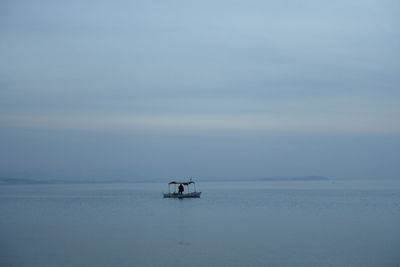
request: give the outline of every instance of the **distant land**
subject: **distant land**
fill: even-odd
[[[82,180],[60,179],[40,179],[22,178],[18,178],[0,177],[0,185],[4,185],[33,184],[92,184],[99,183],[97,184],[108,183],[150,183],[165,182],[162,180],[153,179],[143,180],[116,179],[102,180]]]
[[[316,181],[329,180],[329,178],[322,176],[303,176],[299,177],[296,177],[291,180],[302,181]]]
[[[12,178],[0,177],[0,184],[38,184],[49,183],[46,181],[41,181],[32,179],[24,178]]]
[[[210,178],[204,178],[200,177],[198,178],[194,177],[193,180],[197,181],[208,182],[231,182],[256,181],[325,181],[330,180],[330,178],[323,176],[298,176],[290,178],[284,177],[276,178],[272,177],[256,178],[222,178],[218,177]],[[180,180],[185,180],[184,178]]]

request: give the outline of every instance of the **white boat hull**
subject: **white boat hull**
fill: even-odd
[[[200,198],[201,192],[192,192],[190,193],[183,194],[175,193],[164,193],[164,198]]]

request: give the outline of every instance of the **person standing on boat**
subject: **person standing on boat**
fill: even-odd
[[[181,183],[178,188],[179,192],[178,190],[179,194],[182,194],[184,191],[184,187]]]

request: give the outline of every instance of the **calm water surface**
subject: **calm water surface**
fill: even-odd
[[[286,266],[400,266],[400,181],[325,181],[319,182],[304,181],[300,182],[210,182],[197,183],[203,194],[201,199],[163,199],[161,193],[167,189],[166,184],[156,183],[106,184],[4,185],[0,185],[0,266],[28,267],[64,266]]]

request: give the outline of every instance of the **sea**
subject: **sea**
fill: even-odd
[[[265,181],[247,182],[213,182],[200,180],[197,184],[198,191],[203,191],[200,199],[164,199],[162,192],[168,190],[167,183],[112,183],[36,184],[0,185],[0,267],[70,267],[195,266],[320,266],[400,267],[400,181],[390,180]]]

